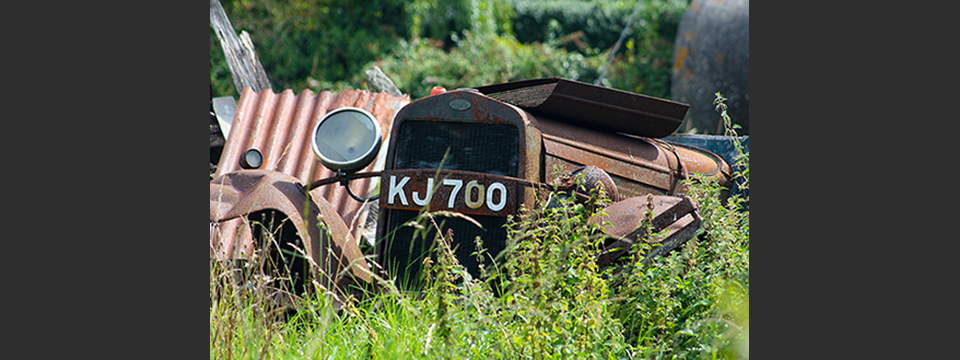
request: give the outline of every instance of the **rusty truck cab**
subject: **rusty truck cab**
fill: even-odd
[[[548,114],[533,115],[517,106],[494,98],[472,89],[447,92],[420,99],[407,105],[398,112],[389,135],[384,170],[380,179],[379,215],[377,229],[376,259],[390,277],[396,277],[399,284],[414,287],[418,283],[421,265],[433,243],[434,227],[427,223],[428,236],[416,236],[418,226],[403,226],[417,219],[422,211],[447,211],[465,214],[478,222],[480,227],[461,217],[443,217],[436,220],[438,225],[442,222],[442,235],[452,234],[452,247],[458,260],[475,277],[479,276],[476,238],[480,238],[489,258],[496,257],[506,246],[506,224],[508,216],[517,215],[523,203],[529,208],[539,196],[536,184],[554,184],[559,177],[591,164],[610,176],[620,194],[613,202],[647,194],[676,195],[683,191],[681,181],[691,173],[699,173],[728,183],[730,168],[720,157],[705,151],[597,127]]]
[[[282,94],[243,92],[218,170],[210,184],[211,259],[232,260],[248,257],[257,247],[252,238],[249,217],[267,211],[282,213],[297,229],[279,237],[303,258],[303,274],[291,277],[307,280],[307,262],[314,281],[330,289],[373,283],[375,271],[413,291],[419,283],[421,266],[433,246],[437,227],[451,242],[455,257],[474,277],[481,276],[477,254],[479,238],[490,261],[506,248],[508,218],[552,195],[571,174],[588,174],[604,186],[613,201],[591,222],[603,224],[608,241],[598,255],[598,265],[610,264],[643,235],[636,232],[644,208],[654,210],[653,231],[670,230],[652,255],[669,251],[692,237],[701,223],[694,203],[684,195],[684,179],[695,173],[716,179],[724,188],[730,184],[730,168],[719,156],[703,150],[659,140],[679,127],[688,105],[562,79],[537,79],[447,92],[412,101],[359,91],[344,91],[331,102],[331,93]],[[363,204],[376,198],[378,209],[374,250],[376,263],[370,266],[358,244],[365,217]],[[257,166],[243,161],[250,152],[261,156]],[[378,189],[371,188],[370,179],[379,177]],[[423,213],[442,215],[425,220]]]

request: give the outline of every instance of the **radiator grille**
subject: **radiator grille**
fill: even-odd
[[[514,126],[500,124],[478,123],[417,121],[403,121],[398,130],[393,169],[437,169],[449,148],[449,154],[443,162],[443,169],[480,172],[499,175],[516,177],[519,172],[520,131]],[[385,217],[388,233],[378,252],[380,261],[391,275],[398,277],[398,285],[408,289],[418,289],[422,263],[427,251],[434,247],[435,230],[425,238],[413,239],[414,227],[399,227],[408,221],[416,219],[418,212],[406,210],[385,210]],[[503,226],[506,222],[506,217],[486,216],[471,216],[484,226],[482,230],[464,219],[453,218],[437,218],[438,225],[443,220],[443,235],[449,228],[453,230],[453,246],[457,259],[475,278],[480,276],[476,252],[475,237],[480,237],[487,252],[484,263],[489,269],[491,265],[490,255],[494,257],[505,248],[506,231]]]
[[[519,154],[519,132],[516,127],[497,124],[414,121],[402,122],[398,134],[394,169],[438,169],[448,147],[451,152],[443,164],[443,169],[470,171],[517,177]]]
[[[398,277],[398,285],[410,289],[418,289],[422,262],[426,255],[425,251],[435,248],[434,240],[436,233],[435,229],[427,225],[431,229],[426,238],[418,237],[413,239],[415,229],[411,227],[399,227],[405,223],[417,218],[419,212],[407,210],[391,210],[388,223],[390,229],[397,229],[394,233],[387,235],[387,244],[383,253],[387,257],[381,260],[388,272]],[[484,226],[482,230],[464,219],[435,217],[437,224],[442,226],[445,236],[448,228],[453,230],[452,248],[458,260],[474,278],[480,277],[479,263],[475,254],[476,250],[475,239],[479,236],[486,251],[483,262],[488,271],[492,271],[492,259],[505,248],[505,217],[487,216],[470,216]],[[435,254],[431,256],[436,264]]]

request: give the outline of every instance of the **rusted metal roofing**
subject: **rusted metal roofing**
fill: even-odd
[[[262,153],[263,159],[260,169],[277,171],[294,177],[305,185],[315,180],[334,176],[333,172],[321,165],[311,149],[310,138],[312,129],[326,113],[342,107],[356,107],[368,111],[378,119],[386,143],[396,111],[411,101],[408,96],[397,97],[384,93],[375,93],[364,90],[346,90],[339,93],[324,91],[316,93],[306,89],[297,96],[289,89],[277,94],[270,90],[257,93],[246,87],[240,96],[230,132],[225,143],[214,178],[241,169],[239,159],[248,149],[257,149]],[[234,219],[217,224],[211,223],[211,255],[222,259],[235,252],[233,241],[239,232],[247,255],[251,250],[249,227],[242,226],[242,219]],[[352,223],[363,224],[366,213],[362,210],[363,204],[352,199],[340,185],[334,184],[313,189],[310,196],[326,198],[349,227]],[[350,186],[355,194],[365,197],[372,184],[370,177],[351,181]],[[383,147],[376,160],[361,171],[377,171],[383,168]],[[353,235],[356,240],[359,231]]]

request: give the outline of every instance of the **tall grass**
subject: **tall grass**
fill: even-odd
[[[508,246],[494,262],[484,251],[478,238],[476,255],[483,265],[483,276],[473,279],[451,252],[451,233],[433,232],[438,256],[424,263],[422,292],[416,293],[399,292],[385,279],[384,291],[339,299],[315,286],[289,300],[277,296],[286,283],[276,274],[264,274],[256,263],[267,257],[254,257],[244,265],[211,266],[210,357],[218,359],[400,359],[407,358],[442,359],[461,358],[494,359],[749,358],[749,212],[741,207],[743,199],[719,200],[721,186],[702,178],[689,180],[689,194],[697,203],[703,222],[695,237],[668,255],[641,264],[644,241],[616,266],[599,268],[594,260],[602,240],[599,229],[586,221],[603,207],[602,194],[595,193],[588,203],[562,201],[559,206],[536,205],[508,223]],[[749,176],[746,154],[738,159],[737,177],[746,187]],[[718,109],[735,141],[735,132],[722,109],[723,99],[718,95]],[[421,227],[437,226],[433,218],[425,215],[418,222]]]

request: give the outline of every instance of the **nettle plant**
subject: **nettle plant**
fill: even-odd
[[[749,323],[749,211],[742,206],[746,200],[736,195],[722,201],[719,195],[723,188],[707,179],[695,177],[687,180],[688,194],[697,202],[703,221],[698,234],[680,249],[665,256],[652,259],[650,266],[632,266],[624,272],[623,283],[619,290],[613,312],[624,328],[624,336],[637,352],[645,357],[675,356],[681,358],[694,358],[702,356],[729,358],[748,357]],[[739,152],[734,167],[739,186],[744,190],[749,186],[748,156],[737,139],[735,128],[725,110],[724,99],[718,92],[716,103],[727,129],[727,134]]]
[[[481,278],[473,278],[457,261],[450,247],[452,234],[436,234],[436,259],[425,260],[423,301],[433,314],[424,318],[435,321],[428,334],[436,334],[449,351],[457,352],[483,344],[485,354],[497,354],[510,358],[581,356],[594,357],[598,354],[615,354],[623,351],[620,327],[611,321],[609,288],[603,272],[595,263],[603,238],[598,224],[588,224],[588,219],[603,208],[597,205],[606,203],[601,191],[593,191],[589,200],[583,203],[553,198],[551,202],[540,203],[521,218],[508,220],[508,247],[495,259],[489,257],[483,249],[481,241],[477,238],[475,255],[481,264]],[[442,229],[429,217],[427,225]]]

